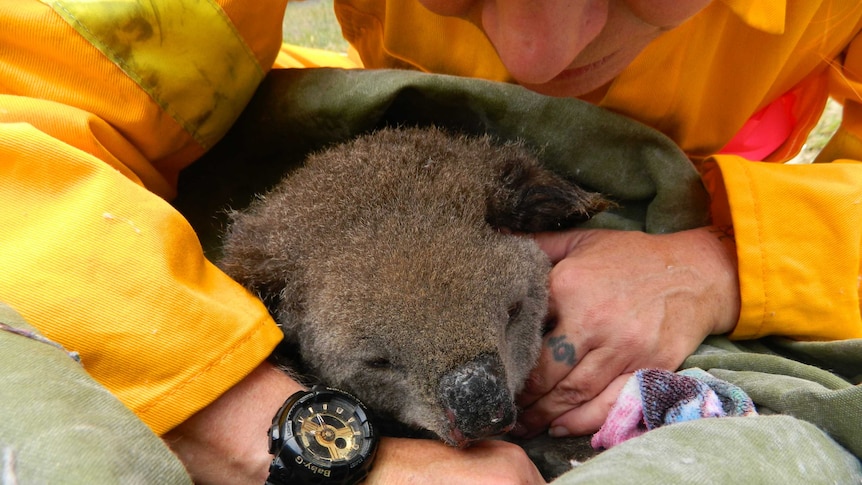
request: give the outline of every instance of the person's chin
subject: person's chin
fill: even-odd
[[[518,84],[538,93],[558,97],[580,97],[588,94],[604,86],[611,81],[625,67],[619,65],[622,57],[618,51],[590,64],[566,69],[553,78],[545,82],[535,84],[523,82]]]
[[[540,84],[519,83],[524,87],[532,91],[545,95],[557,97],[580,97],[590,93],[605,85],[610,79],[603,82],[597,80],[590,82],[585,82],[579,79],[565,79],[555,78],[547,82]]]

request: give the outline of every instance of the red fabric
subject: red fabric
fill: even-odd
[[[748,160],[757,161],[763,160],[781,146],[789,138],[798,119],[792,114],[797,95],[791,91],[783,95],[753,115],[727,144],[720,150],[719,154],[738,155]]]

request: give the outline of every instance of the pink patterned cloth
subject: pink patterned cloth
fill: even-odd
[[[700,369],[687,369],[677,373],[656,369],[643,369],[636,372],[626,383],[603,426],[592,438],[591,445],[596,449],[609,448],[660,426],[709,417],[740,416],[757,415],[753,402],[743,390]]]

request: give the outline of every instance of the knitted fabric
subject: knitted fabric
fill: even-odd
[[[661,426],[704,418],[757,415],[753,402],[746,393],[736,386],[716,378],[701,369],[689,369],[676,373],[658,369],[643,369],[637,371],[626,383],[603,426],[593,437],[591,443],[594,448],[610,448],[629,439]]]

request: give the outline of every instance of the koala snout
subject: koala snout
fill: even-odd
[[[510,430],[515,423],[516,411],[513,397],[509,391],[505,374],[499,357],[490,355],[482,355],[472,361],[446,374],[440,381],[440,397],[449,421],[449,433],[443,439],[453,445],[462,447],[476,440],[500,435]]]

